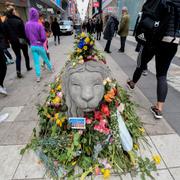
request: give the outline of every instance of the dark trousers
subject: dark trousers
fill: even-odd
[[[4,87],[3,86],[3,83],[6,75],[7,67],[6,62],[6,58],[4,54],[3,50],[0,50],[0,86]]]
[[[16,56],[16,71],[21,73],[21,50],[22,50],[25,60],[25,62],[27,70],[30,68],[30,62],[28,52],[28,46],[24,44],[20,44],[16,43],[18,44],[11,44],[12,46],[12,48]]]
[[[160,42],[156,47],[152,48],[151,48],[147,45],[144,46],[141,57],[141,63],[139,67],[137,67],[134,73],[133,78],[133,82],[136,83],[137,83],[141,76],[143,71],[146,67],[148,63],[152,58],[155,54],[156,75],[157,81],[157,101],[160,102],[165,102],[168,90],[167,79],[167,73],[172,60],[175,55],[177,51],[178,44],[169,43],[165,42]]]
[[[120,39],[121,47],[120,46],[120,51],[124,52],[125,49],[126,37],[122,37],[121,35]]]
[[[56,44],[56,38],[58,38],[58,44],[60,44],[60,36],[58,35],[54,35],[54,41]]]
[[[108,52],[109,51],[110,51],[111,40],[107,40],[107,42],[104,50]]]
[[[97,40],[100,40],[101,38],[101,32],[97,32]]]
[[[9,51],[7,50],[9,49],[4,49],[4,53],[8,58],[12,60],[12,57]]]

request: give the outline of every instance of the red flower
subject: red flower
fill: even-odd
[[[101,120],[103,119],[103,116],[101,112],[99,111],[95,111],[94,116],[95,119],[100,121]]]
[[[110,112],[108,106],[106,104],[102,104],[101,108],[101,112],[103,112],[108,118],[110,116]]]

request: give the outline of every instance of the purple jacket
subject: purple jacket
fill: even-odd
[[[31,8],[29,11],[29,20],[26,24],[25,27],[26,35],[30,42],[31,46],[43,46],[44,43],[46,39],[46,35],[44,27],[38,22],[39,16],[38,10],[34,9],[36,8]]]

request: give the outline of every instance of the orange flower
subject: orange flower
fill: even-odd
[[[115,97],[115,93],[114,89],[110,89],[112,90],[108,91],[106,95],[104,95],[104,97],[105,101],[109,102],[113,102],[112,101]]]

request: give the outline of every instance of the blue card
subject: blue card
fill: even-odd
[[[85,129],[86,127],[85,128],[86,122],[86,118],[82,117],[70,117],[68,121],[71,126],[72,129]]]

